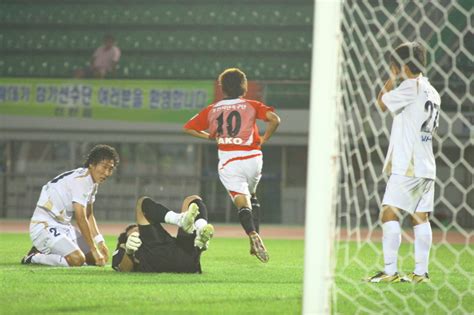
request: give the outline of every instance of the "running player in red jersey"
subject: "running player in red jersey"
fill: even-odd
[[[263,262],[268,262],[269,255],[259,235],[259,204],[256,195],[256,189],[261,177],[262,163],[263,165],[261,146],[268,141],[277,128],[280,122],[279,116],[274,113],[274,109],[260,102],[243,98],[247,91],[247,79],[245,73],[236,68],[229,68],[219,75],[218,82],[225,98],[208,106],[188,121],[184,126],[185,132],[198,138],[216,140],[218,147],[219,162],[218,167],[219,178],[229,194],[238,210],[239,219],[243,228],[249,237],[250,241],[250,253]],[[266,129],[264,135],[260,136],[256,122],[257,118],[266,122]]]

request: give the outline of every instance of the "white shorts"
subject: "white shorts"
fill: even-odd
[[[85,254],[91,251],[78,229],[71,225],[67,225],[54,222],[40,221],[32,221],[30,224],[30,237],[34,246],[42,253],[47,254],[56,254],[64,257],[77,250],[81,250]]]
[[[255,193],[258,184],[261,178],[262,167],[263,165],[263,160],[261,151],[254,150],[256,151],[233,151],[223,154],[220,153],[219,158],[218,172],[220,180],[233,199],[237,193],[238,194],[250,195]]]
[[[382,203],[382,205],[386,205],[398,208],[413,214],[416,212],[432,212],[434,207],[434,179],[410,177],[396,174],[392,174],[388,181]]]

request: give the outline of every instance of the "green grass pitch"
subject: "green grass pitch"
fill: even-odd
[[[377,270],[382,270],[383,260],[380,243],[365,243],[343,242],[339,243],[335,277],[337,290],[333,311],[338,314],[436,314],[474,314],[474,248],[472,244],[468,246],[456,244],[433,244],[430,255],[429,272],[432,283],[426,284],[397,283],[393,284],[374,284],[361,282],[361,278],[373,275]],[[406,274],[414,270],[413,244],[402,243],[399,252],[398,269],[401,274]],[[373,266],[373,269],[369,270],[368,266]]]
[[[304,242],[295,240],[265,240],[272,259],[268,264],[263,264],[248,254],[248,242],[246,238],[236,239],[217,238],[212,241],[211,248],[202,257],[203,274],[119,274],[108,267],[58,268],[19,265],[19,260],[30,247],[28,234],[0,234],[0,305],[11,314],[45,313],[130,314],[152,313],[157,314],[301,314],[302,306]],[[381,256],[374,246],[359,246],[355,243],[340,243],[336,275],[338,293],[333,310],[339,314],[355,314],[354,299],[364,307],[361,313],[415,313],[446,314],[437,303],[441,303],[454,312],[460,314],[474,311],[472,280],[473,274],[472,245],[469,252],[463,245],[448,247],[441,245],[434,248],[433,255],[437,263],[432,263],[430,273],[434,282],[432,286],[405,284],[379,285],[367,284],[360,281],[368,272],[363,266],[375,261],[373,272],[381,265]],[[413,246],[401,245],[401,270],[409,272],[413,265],[409,257]],[[456,264],[469,272],[470,279],[460,273]],[[115,237],[106,237],[110,248],[115,244]]]

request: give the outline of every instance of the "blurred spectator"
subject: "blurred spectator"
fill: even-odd
[[[78,69],[75,71],[74,76],[76,78],[103,78],[113,76],[115,68],[119,61],[121,55],[121,51],[116,45],[116,41],[114,37],[110,34],[106,34],[103,38],[103,45],[97,48],[93,55],[91,59],[90,66],[86,68]]]

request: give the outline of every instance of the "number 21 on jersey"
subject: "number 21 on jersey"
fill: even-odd
[[[438,127],[440,106],[430,101],[425,102],[424,110],[425,112],[429,112],[429,116],[428,117],[423,123],[421,127],[421,132],[423,132],[433,134],[433,133],[436,129]]]

